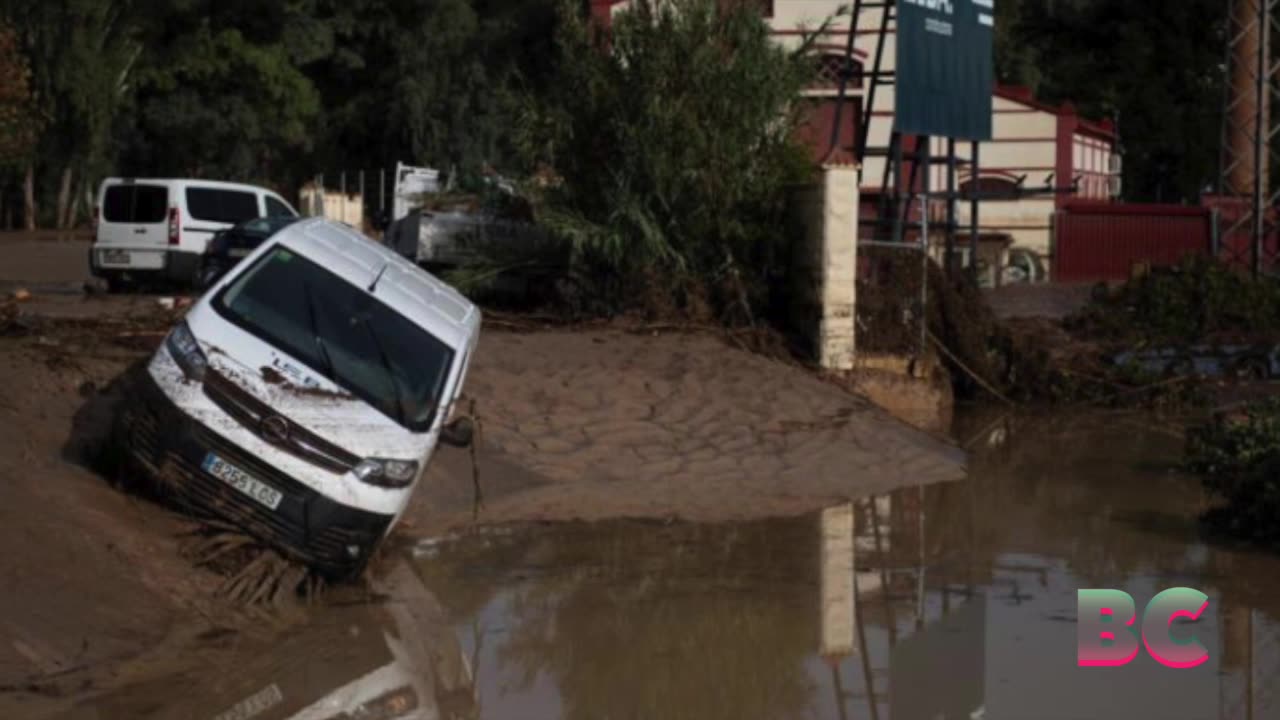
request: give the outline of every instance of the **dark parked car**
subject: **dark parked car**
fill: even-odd
[[[219,278],[275,233],[301,218],[286,216],[258,218],[244,221],[226,230],[220,231],[210,240],[202,257],[198,278],[199,288],[204,289],[216,283]]]

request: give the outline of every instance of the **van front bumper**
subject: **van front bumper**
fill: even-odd
[[[122,416],[125,443],[130,457],[143,467],[164,497],[196,516],[225,519],[286,555],[332,578],[347,578],[361,571],[390,526],[393,517],[346,506],[331,499],[278,470],[190,418],[169,399],[147,372],[142,372],[139,391]],[[203,470],[202,462],[210,452],[280,492],[283,497],[274,511]]]

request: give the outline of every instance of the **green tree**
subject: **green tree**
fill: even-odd
[[[24,183],[26,225],[33,228],[40,215],[37,194],[52,194],[57,200],[51,214],[47,208],[42,218],[59,228],[73,225],[82,198],[111,157],[110,133],[127,97],[132,70],[142,49],[136,40],[132,18],[134,3],[129,0],[8,0],[1,11],[16,30],[31,66],[33,92],[47,131],[41,134],[37,151],[28,164]]]
[[[1176,3],[1148,0],[1117,3],[1106,0],[1018,0],[1001,4],[1008,27],[1000,33],[998,49],[1001,79],[1031,82],[1046,101],[1073,101],[1086,116],[1117,118],[1126,155],[1125,176],[1126,197],[1134,201],[1197,202],[1201,191],[1216,180],[1219,153],[1226,9],[1218,0],[1187,0]]]
[[[310,21],[311,4],[303,2],[252,3],[239,1],[175,0],[154,7],[143,23],[143,35],[148,51],[138,76],[133,123],[124,134],[128,147],[125,165],[131,173],[201,176],[224,179],[265,181],[282,174],[292,159],[310,149],[320,106],[319,95],[302,68],[324,49],[328,31]]]
[[[0,24],[0,172],[7,173],[24,168],[33,152],[39,124],[39,117],[34,106],[30,83],[30,66],[19,47],[17,34],[10,28]]]
[[[545,162],[561,180],[548,192],[538,214],[542,224],[571,247],[572,275],[613,310],[642,300],[675,297],[690,309],[703,299],[748,321],[767,298],[770,275],[781,266],[787,186],[806,178],[810,159],[794,138],[800,93],[812,76],[806,47],[791,53],[775,44],[757,10],[740,3],[720,5],[712,0],[675,0],[658,4],[642,0],[616,17],[608,50],[592,41],[575,3],[563,2],[561,24],[556,37],[555,68],[545,94],[529,103],[518,127],[528,167]]]
[[[334,50],[307,70],[323,96],[326,114],[317,161],[328,168],[384,167],[400,161],[457,169],[464,174],[474,173],[487,164],[498,167],[510,164],[510,118],[514,111],[515,88],[542,87],[555,15],[552,0],[444,0],[428,3],[395,3],[384,0],[323,0],[317,4],[317,15],[334,34]]]

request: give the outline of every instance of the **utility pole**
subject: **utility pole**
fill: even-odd
[[[1273,190],[1269,172],[1277,153],[1276,138],[1280,131],[1270,111],[1271,104],[1280,99],[1280,84],[1276,83],[1279,69],[1272,58],[1271,37],[1280,27],[1280,0],[1228,0],[1228,45],[1226,49],[1227,80],[1225,84],[1218,193],[1225,225],[1220,237],[1224,262],[1247,266],[1255,276],[1269,272],[1274,264],[1267,239],[1277,233],[1276,208],[1280,195]]]

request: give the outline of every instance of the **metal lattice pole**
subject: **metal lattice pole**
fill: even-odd
[[[1220,174],[1218,188],[1226,223],[1220,235],[1224,261],[1236,264],[1246,264],[1255,275],[1270,271],[1275,261],[1268,239],[1277,233],[1274,209],[1280,197],[1270,180],[1270,168],[1280,161],[1280,149],[1276,141],[1280,133],[1280,125],[1271,110],[1272,104],[1280,100],[1280,65],[1272,59],[1272,37],[1280,28],[1280,0],[1229,0],[1225,90],[1221,142]]]

